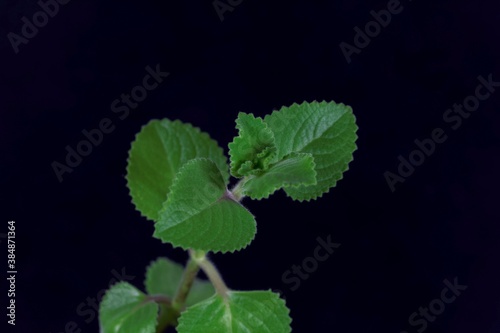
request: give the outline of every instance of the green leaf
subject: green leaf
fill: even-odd
[[[232,195],[226,188],[224,178],[214,162],[206,159],[194,159],[185,164],[179,171],[172,185],[170,194],[159,214],[158,220],[155,224],[155,231],[154,236],[177,247],[185,249],[193,248],[198,250],[218,252],[232,252],[246,247],[254,238],[256,231],[256,225],[253,215],[244,208],[239,202],[235,201]]]
[[[239,136],[234,139],[229,145],[229,150],[231,165],[231,174],[236,177],[241,177],[251,175],[259,174],[268,169],[270,163],[276,161],[276,148],[274,142],[274,136],[272,132],[260,117],[255,118],[252,114],[247,114],[240,112],[236,121],[236,127],[239,131]]]
[[[151,220],[156,221],[158,217],[158,213],[167,197],[171,185],[179,169],[189,160],[202,157],[211,159],[218,167],[226,184],[229,178],[227,160],[218,144],[205,133],[189,124],[164,119],[151,121],[141,129],[132,145],[129,155],[127,170],[127,184],[134,204],[141,214]]]
[[[146,271],[146,278],[145,282],[146,292],[150,295],[163,295],[167,296],[171,299],[174,297],[183,273],[183,267],[176,263],[165,258],[159,258],[149,265]]]
[[[323,102],[295,104],[289,107],[283,107],[280,111],[276,111],[265,117],[265,121],[274,134],[277,150],[277,156],[279,160],[292,153],[309,153],[313,155],[317,174],[317,183],[313,185],[301,185],[297,187],[285,187],[285,193],[295,200],[307,200],[314,199],[329,191],[342,177],[353,157],[353,153],[356,149],[357,128],[351,107],[333,102]]]
[[[258,176],[250,176],[243,186],[244,193],[253,199],[258,199],[267,198],[277,190],[286,186],[312,185],[316,184],[316,174],[314,161],[312,154],[296,153],[292,154],[274,165],[266,172]]]
[[[130,284],[125,282],[121,282],[116,284],[108,290],[100,305],[100,333],[154,333],[156,330],[158,309],[158,305],[154,302],[148,300],[146,295]]]
[[[186,306],[190,306],[196,304],[205,300],[214,295],[215,291],[213,286],[210,282],[201,280],[200,279],[196,279],[192,286],[187,298],[186,302]]]
[[[159,258],[150,265],[147,270],[145,284],[147,293],[150,295],[164,295],[168,297],[172,300],[175,296],[184,272],[184,268],[183,266],[165,258]],[[190,306],[206,299],[213,295],[215,291],[211,283],[200,279],[196,278],[187,297],[186,306]]]
[[[179,333],[287,333],[291,332],[291,319],[289,316],[289,311],[284,302],[278,295],[269,291],[261,291],[239,292],[231,291],[225,300],[219,294],[212,297],[187,309],[181,315],[177,329]]]

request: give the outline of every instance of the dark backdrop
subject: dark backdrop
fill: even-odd
[[[41,7],[31,0],[1,2],[0,131],[1,234],[7,233],[7,220],[17,221],[17,322],[7,332],[98,332],[98,324],[88,303],[119,274],[143,289],[144,267],[157,256],[168,256],[183,263],[186,254],[152,238],[153,225],[135,212],[125,185],[126,157],[132,140],[143,124],[154,118],[182,119],[204,129],[225,148],[235,134],[234,120],[239,110],[262,116],[283,105],[304,101],[333,100],[352,105],[359,127],[358,149],[349,170],[335,188],[315,202],[295,203],[280,192],[265,201],[243,201],[258,219],[258,234],[253,244],[240,253],[212,256],[232,289],[280,289],[291,310],[294,332],[455,332],[500,333],[500,300],[498,179],[499,115],[500,92],[491,93],[463,123],[442,119],[448,109],[475,94],[479,76],[499,82],[499,3],[492,1],[402,1],[398,8],[392,1],[230,1],[234,6],[219,16],[211,1],[69,1],[32,37],[13,48],[8,33],[22,34],[25,16],[30,22]],[[54,161],[64,163],[67,145],[74,148],[84,137],[81,130],[93,130],[106,117],[116,126],[82,162],[59,181],[51,166]],[[398,174],[399,155],[406,159],[417,147],[414,140],[426,140],[437,127],[443,129],[447,138],[392,192],[383,173]],[[111,109],[111,103],[141,83],[148,65],[171,74],[125,117]],[[281,278],[285,272],[312,255],[320,237],[342,245],[295,289]],[[455,280],[468,288],[427,324],[411,325],[409,316],[432,303],[438,313],[442,290]],[[386,27],[371,32],[370,42],[357,39],[358,49],[346,59],[339,44],[343,42],[355,46],[355,26],[362,30],[374,18],[370,11],[379,12],[389,6],[395,11]],[[2,326],[5,321],[7,281],[2,278]],[[2,277],[6,271],[6,240],[2,239]]]

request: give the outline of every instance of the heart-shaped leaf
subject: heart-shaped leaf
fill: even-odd
[[[265,117],[264,120],[273,132],[277,149],[277,157],[279,161],[291,153],[309,153],[314,157],[317,183],[313,185],[301,185],[297,187],[290,186],[285,188],[287,195],[296,200],[307,200],[314,199],[329,191],[342,177],[353,157],[353,153],[356,149],[357,129],[354,116],[350,107],[340,103],[322,101],[309,103],[295,104],[289,107],[284,107]]]
[[[133,202],[142,215],[151,220],[156,221],[158,213],[167,197],[171,185],[179,169],[188,161],[195,158],[209,158],[217,165],[226,184],[229,178],[227,159],[218,144],[206,134],[189,124],[164,119],[151,121],[141,129],[132,145],[129,155],[127,170],[127,183]]]
[[[234,199],[231,193],[227,190],[224,178],[216,164],[209,159],[195,159],[186,163],[179,171],[172,185],[168,198],[159,214],[158,220],[155,224],[155,236],[163,241],[185,249],[193,248],[198,250],[218,252],[232,252],[246,247],[254,238],[256,231],[256,225],[253,215]]]

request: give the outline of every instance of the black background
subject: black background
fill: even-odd
[[[273,288],[281,290],[291,310],[294,332],[418,332],[408,321],[408,316],[440,296],[444,278],[469,286],[425,331],[500,333],[499,211],[498,206],[499,91],[484,102],[456,131],[442,120],[446,110],[474,93],[480,75],[500,81],[499,52],[499,5],[493,1],[403,1],[403,10],[348,64],[339,46],[341,42],[353,43],[354,27],[362,27],[373,19],[369,11],[387,8],[387,1],[244,1],[221,19],[210,1],[120,1],[72,0],[15,54],[7,38],[7,32],[21,33],[23,15],[30,18],[40,9],[35,1],[2,1],[0,9],[1,34],[0,101],[0,168],[1,208],[0,233],[7,233],[7,220],[17,220],[17,322],[12,332],[63,332],[70,321],[84,332],[98,332],[98,320],[76,314],[77,306],[108,286],[114,269],[136,277],[132,282],[143,289],[144,266],[160,255],[184,262],[185,253],[152,239],[153,225],[133,209],[124,180],[127,153],[135,134],[149,119],[166,117],[192,123],[207,132],[226,149],[236,132],[233,121],[240,110],[262,116],[279,107],[306,100],[333,100],[352,105],[359,127],[358,149],[347,173],[330,193],[311,203],[293,202],[281,192],[264,201],[243,201],[258,219],[258,234],[253,244],[240,253],[212,256],[230,288],[244,290]],[[74,147],[83,137],[80,131],[96,128],[103,117],[112,119],[117,128],[60,183],[50,165],[54,161],[64,162],[66,144]],[[384,171],[397,172],[399,154],[407,157],[415,148],[414,139],[427,139],[434,128],[443,128],[449,138],[392,193],[384,178]],[[171,75],[122,121],[111,111],[110,103],[142,82],[146,66],[157,66]],[[317,237],[328,237],[342,246],[294,291],[281,279],[284,272],[313,254]],[[5,313],[7,286],[2,277],[1,307]],[[6,241],[1,246],[6,261]]]

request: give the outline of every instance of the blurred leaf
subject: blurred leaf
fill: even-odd
[[[156,261],[152,262],[150,266],[147,268],[145,285],[147,293],[150,295],[164,295],[168,297],[172,300],[175,296],[184,272],[184,268],[183,266],[165,258],[158,258]],[[211,283],[200,279],[196,278],[188,295],[186,302],[186,306],[189,306],[199,302],[213,295],[215,291]]]
[[[107,291],[100,305],[100,333],[154,333],[156,330],[158,309],[158,305],[154,302],[148,300],[146,295],[130,284],[125,282],[121,282],[116,284]]]

